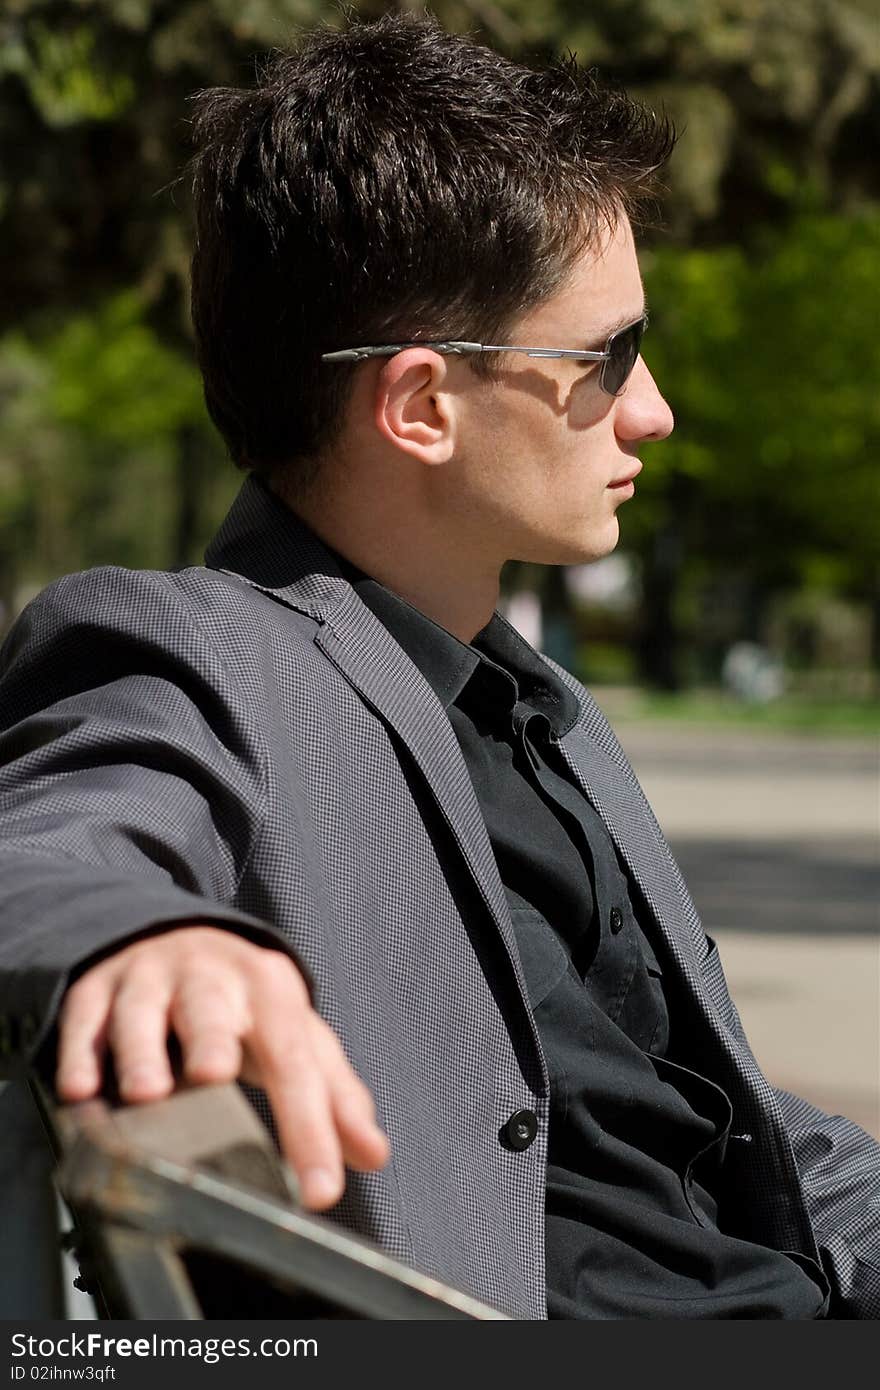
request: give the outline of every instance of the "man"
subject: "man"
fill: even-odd
[[[874,1316],[880,1307],[877,1146],[857,1127],[769,1089],[750,1055],[718,961],[624,755],[587,692],[493,616],[503,562],[585,563],[615,548],[620,504],[633,495],[640,444],[669,435],[673,419],[639,352],[646,311],[629,218],[672,144],[667,127],[570,64],[532,73],[427,21],[397,16],[310,36],[296,53],[276,57],[256,90],[203,93],[196,122],[194,314],[208,406],[236,462],[251,473],[202,567],[166,575],[103,569],[56,583],[23,616],[4,649],[3,1008],[32,1056],[58,1011],[57,1090],[69,1102],[95,1094],[112,1060],[123,1099],[136,1103],[166,1095],[175,1083],[166,1043],[175,1035],[188,1083],[240,1079],[277,1132],[307,1204],[373,1238],[393,1253],[523,1318]]]

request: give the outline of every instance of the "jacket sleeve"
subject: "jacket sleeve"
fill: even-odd
[[[784,1090],[773,1088],[800,1178],[802,1194],[824,1270],[832,1289],[829,1318],[874,1319],[880,1317],[880,1144],[858,1125],[842,1116],[828,1114],[812,1104]],[[723,1005],[721,1011],[731,1035],[758,1068],[738,1011],[728,989],[718,951],[709,952],[712,960],[712,993]]]
[[[786,1091],[776,1091],[803,1183],[804,1193],[824,1267],[833,1289],[831,1316],[864,1319],[880,1319],[880,1144],[856,1124],[839,1115],[832,1116]]]
[[[832,1289],[829,1318],[880,1319],[880,1145],[870,1134],[844,1116],[829,1114],[788,1091],[773,1088],[801,1181],[803,1196],[823,1267]],[[740,1046],[754,1059],[737,1008],[731,999],[721,971],[721,984],[728,1002],[727,1024]]]
[[[823,1267],[833,1290],[829,1317],[855,1319],[880,1319],[880,1145],[870,1134],[844,1116],[829,1114],[788,1091],[773,1088],[801,1181],[803,1195]],[[728,1003],[727,1023],[738,1043],[754,1059],[738,1011],[727,989],[718,957],[719,982]]]
[[[0,650],[0,1076],[15,1076],[34,1056],[49,1032],[71,972],[97,953],[107,953],[149,929],[193,920],[229,928],[263,945],[291,952],[280,932],[236,907],[237,889],[263,814],[265,757],[243,692],[175,586],[173,576],[106,568],[60,580],[29,605]]]

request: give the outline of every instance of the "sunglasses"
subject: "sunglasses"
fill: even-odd
[[[328,362],[358,362],[369,358],[395,355],[406,348],[423,346],[441,354],[454,355],[468,355],[485,352],[510,352],[521,353],[534,358],[562,358],[585,362],[600,362],[599,386],[602,390],[613,397],[622,393],[639,356],[642,339],[649,319],[646,313],[640,318],[610,335],[602,351],[547,348],[532,348],[509,345],[488,345],[464,341],[419,341],[344,349],[321,354],[321,360]]]

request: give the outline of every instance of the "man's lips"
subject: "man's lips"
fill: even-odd
[[[634,466],[625,475],[609,483],[609,488],[621,488],[630,485],[642,470],[643,465],[637,460]]]

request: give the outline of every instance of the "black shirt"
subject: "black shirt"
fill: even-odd
[[[636,912],[629,880],[600,817],[575,782],[557,744],[578,718],[578,701],[509,625],[496,614],[468,647],[387,589],[342,562],[359,595],[403,647],[443,703],[463,752],[506,892],[531,1005],[550,1076],[551,1101],[547,1175],[546,1244],[548,1317],[569,1319],[633,1317],[814,1319],[827,1307],[828,1283],[813,1261],[726,1236],[718,1228],[712,1188],[724,1159],[731,1118],[730,1104],[719,1086],[668,1059],[669,1017],[660,964]]]

